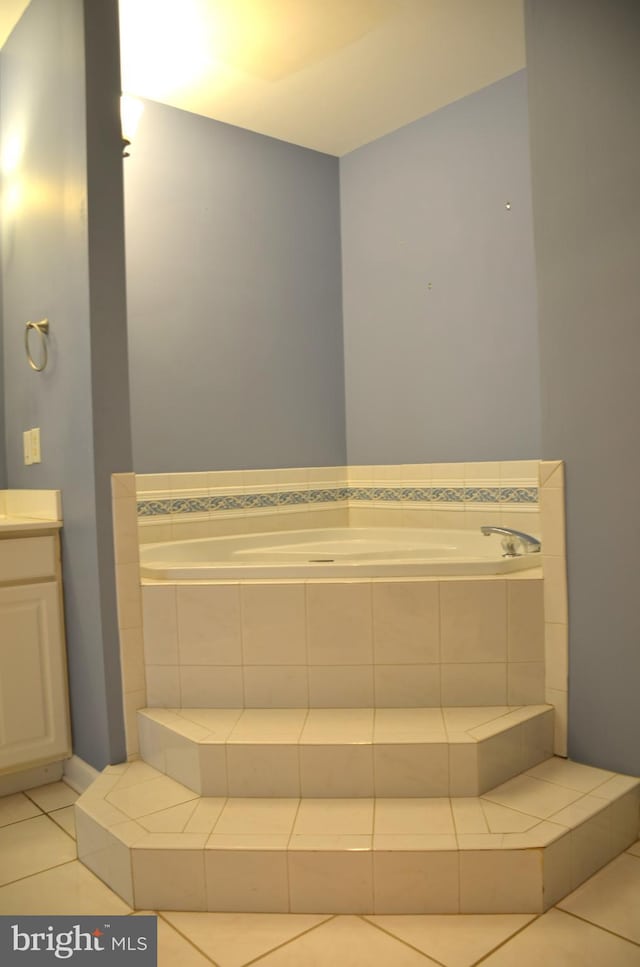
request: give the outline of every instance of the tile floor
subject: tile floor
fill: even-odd
[[[158,913],[159,967],[241,967],[253,963],[266,967],[315,967],[336,962],[341,967],[471,967],[476,964],[497,967],[640,967],[640,840],[544,915],[476,915],[318,916],[312,915],[195,913],[163,911]],[[61,781],[0,799],[0,914],[132,914],[130,908],[76,859],[73,812],[76,793]]]

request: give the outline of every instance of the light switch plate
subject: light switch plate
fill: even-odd
[[[23,431],[23,449],[24,465],[30,465],[33,463],[31,441],[31,430]]]
[[[41,463],[40,428],[32,428],[30,432],[31,436],[31,460],[33,464]]]

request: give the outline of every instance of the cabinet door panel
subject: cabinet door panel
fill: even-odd
[[[0,588],[0,772],[26,768],[38,762],[51,761],[69,754],[66,664],[61,632],[61,622],[57,584],[52,582],[27,586]]]

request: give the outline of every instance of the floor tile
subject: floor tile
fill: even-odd
[[[241,967],[322,923],[327,918],[322,916],[286,914],[196,913],[165,912],[163,917],[220,967]]]
[[[449,967],[469,967],[534,919],[534,915],[467,915],[451,916],[424,915],[420,916],[379,916],[366,918],[378,926]]]
[[[511,709],[507,706],[501,706],[489,707],[450,708],[443,710],[444,721],[448,732],[458,733],[467,731],[506,715]]]
[[[436,967],[436,962],[409,947],[363,920],[348,915],[333,919],[263,958],[259,962],[260,967],[308,967],[335,964],[345,967]]]
[[[58,867],[40,872],[14,883],[0,887],[0,915],[86,915],[103,914],[124,915],[130,913],[130,908],[79,861],[75,860]]]
[[[640,967],[640,947],[560,911],[552,909],[529,926],[482,962],[482,967],[538,967],[543,966],[558,967]]]
[[[211,961],[206,957],[188,940],[182,936],[168,923],[161,917],[157,917],[158,956],[157,967],[203,967],[211,967]],[[134,916],[145,914],[139,913]]]
[[[73,805],[52,811],[49,815],[50,818],[74,839],[76,838],[75,817],[74,806]]]
[[[640,840],[637,840],[630,848],[629,846],[628,852],[636,856],[640,856]]]
[[[63,781],[52,783],[26,791],[26,795],[32,800],[44,811],[48,812],[71,805],[79,798],[79,794]]]
[[[129,786],[122,787],[120,783],[105,797],[107,801],[134,819],[169,808],[178,804],[197,799],[197,793],[166,776],[160,776],[156,773],[155,778]]]
[[[0,799],[0,827],[26,819],[40,815],[41,810],[21,792],[16,794],[7,796]]]
[[[640,863],[632,856],[627,856],[623,854],[591,878],[557,905],[561,908],[640,944]]]
[[[0,884],[5,884],[72,860],[76,858],[76,849],[74,841],[61,829],[46,816],[42,815],[0,829],[0,854],[2,861],[0,868]]]
[[[306,743],[330,744],[343,743],[347,741],[360,743],[371,742],[373,737],[374,715],[374,709],[310,709],[301,736],[301,742]]]

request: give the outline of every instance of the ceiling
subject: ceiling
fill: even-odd
[[[523,0],[120,0],[122,83],[124,91],[324,152],[339,156],[352,150],[518,70],[525,66]],[[0,0],[0,44],[27,5],[26,0]]]

